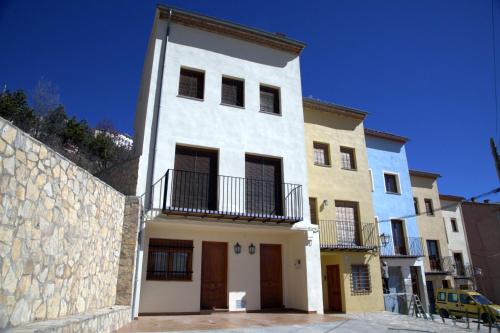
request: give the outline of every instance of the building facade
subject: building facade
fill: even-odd
[[[461,289],[476,289],[473,278],[474,276],[474,271],[471,262],[467,236],[463,220],[461,208],[461,203],[465,198],[457,196],[440,194],[440,203],[448,240],[449,255],[453,260],[454,269],[453,272],[455,287]]]
[[[250,311],[273,308],[284,308],[323,313],[318,226],[311,225],[308,206],[308,190],[299,55],[305,45],[290,39],[219,20],[175,9],[159,6],[157,12],[147,52],[136,116],[135,141],[140,155],[137,194],[143,196],[146,208],[146,220],[143,225],[134,313],[197,313],[204,310]]]
[[[410,170],[410,176],[419,233],[423,240],[425,251],[424,263],[425,269],[427,291],[429,303],[429,311],[435,312],[435,296],[437,288],[454,288],[453,269],[453,260],[449,253],[448,242],[446,230],[440,204],[437,180],[440,176],[439,174],[414,170]]]
[[[405,146],[407,139],[398,135],[365,129],[368,160],[372,184],[371,191],[380,240],[380,254],[383,274],[384,302],[386,310],[407,314],[409,310],[413,295],[417,295],[426,309],[427,305],[427,295],[423,254],[423,244],[416,221],[414,204]]]
[[[309,177],[309,202],[311,222],[320,226],[321,270],[323,289],[323,302],[325,310],[339,312],[375,311],[384,309],[380,263],[378,251],[378,238],[374,215],[370,188],[371,182],[369,174],[363,124],[366,113],[352,109],[310,99],[304,99],[304,110],[307,162]]]
[[[469,245],[472,263],[474,268],[475,283],[477,286],[477,290],[483,294],[496,304],[500,304],[500,241],[500,204],[487,202],[478,202],[464,201],[461,205],[464,223]]]

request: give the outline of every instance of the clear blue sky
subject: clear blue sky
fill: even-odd
[[[308,44],[301,57],[303,94],[370,112],[366,122],[367,127],[396,133],[412,138],[407,148],[410,167],[440,173],[439,187],[442,193],[472,196],[499,186],[488,144],[489,137],[495,135],[494,75],[490,0],[445,0],[322,1],[209,1],[171,0],[169,4],[208,15],[229,20],[272,32],[281,32]],[[0,85],[7,84],[10,91],[19,88],[31,91],[40,77],[45,77],[59,87],[62,102],[69,114],[84,118],[94,125],[102,118],[112,119],[118,129],[132,134],[134,113],[147,41],[151,28],[156,2],[144,0],[98,1],[32,1],[0,0]],[[497,61],[500,66],[500,0],[493,0],[495,4]]]

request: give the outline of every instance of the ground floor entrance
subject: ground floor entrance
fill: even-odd
[[[380,263],[380,259],[376,253],[365,252],[339,251],[321,251],[321,267],[323,287],[323,302],[325,311],[336,312],[350,312],[381,311],[384,309]]]
[[[201,297],[200,306],[202,310],[228,309],[227,284],[227,254],[228,250],[227,243],[223,242],[210,242],[202,241],[202,256],[201,279]]]

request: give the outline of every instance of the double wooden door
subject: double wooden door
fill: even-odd
[[[342,298],[341,293],[340,274],[339,265],[329,265],[325,268],[327,268],[327,287],[328,295],[329,311],[342,312]]]
[[[282,274],[282,269],[281,244],[260,244],[260,274],[261,296],[261,309],[279,308],[283,308],[283,297]]]
[[[217,309],[228,309],[227,282],[227,260],[228,250],[227,243],[219,242],[204,242],[202,244],[202,260],[201,283],[201,309],[206,309],[210,310]]]

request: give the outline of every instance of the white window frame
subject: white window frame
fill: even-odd
[[[390,194],[401,195],[402,193],[402,189],[400,180],[400,176],[398,172],[386,171],[385,170],[382,172],[382,176],[384,187],[384,189],[386,194]],[[388,175],[394,175],[396,179],[397,192],[392,192],[388,191],[386,185],[385,177],[386,173]]]

